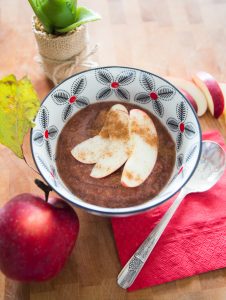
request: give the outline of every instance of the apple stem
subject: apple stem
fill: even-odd
[[[48,185],[45,184],[45,183],[38,179],[35,179],[34,181],[37,186],[42,190],[44,191],[45,195],[45,201],[48,202],[48,199],[50,191],[52,191],[52,188]]]

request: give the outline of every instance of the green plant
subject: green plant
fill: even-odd
[[[35,14],[44,27],[45,31],[48,33],[56,34],[59,33],[64,33],[68,32],[85,23],[101,19],[99,15],[93,11],[85,7],[77,7],[77,0],[28,0]]]

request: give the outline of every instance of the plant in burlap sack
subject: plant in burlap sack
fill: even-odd
[[[97,64],[87,59],[96,52],[97,46],[90,50],[89,45],[89,40],[86,23],[93,21],[99,20],[100,16],[95,12],[83,6],[77,7],[77,0],[28,0],[35,14],[33,18],[33,30],[38,45],[40,57],[40,61],[48,78],[52,80],[55,85],[67,77],[77,72],[98,66]]]

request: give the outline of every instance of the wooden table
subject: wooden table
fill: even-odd
[[[205,70],[211,73],[220,81],[226,81],[226,0],[220,0],[100,0],[96,1],[84,0],[80,3],[86,5],[97,11],[102,15],[103,20],[89,25],[92,44],[99,43],[99,51],[95,58],[101,66],[110,65],[125,65],[144,69],[163,76],[169,75],[188,78],[196,71]],[[109,219],[88,214],[76,208],[80,219],[81,227],[78,241],[70,259],[63,271],[54,279],[48,282],[39,284],[23,284],[9,281],[0,273],[0,300],[70,300],[74,299],[85,300],[168,300],[172,299],[193,300],[211,299],[218,300],[226,300],[226,270],[220,270],[186,279],[165,284],[151,288],[129,293],[118,287],[116,283],[116,277],[121,268],[115,246],[111,227]],[[41,99],[46,95],[52,86],[45,77],[42,70],[35,60],[37,53],[36,45],[31,29],[31,18],[32,12],[27,1],[15,0],[0,0],[0,77],[13,72],[19,78],[26,74],[31,78]],[[39,192],[33,182],[35,175],[26,165],[23,161],[17,158],[7,149],[0,145],[0,207],[13,196],[23,192]],[[223,119],[216,120],[208,113],[200,119],[202,130],[213,129],[219,129],[226,139],[226,126]],[[31,163],[28,136],[24,145],[28,159]]]

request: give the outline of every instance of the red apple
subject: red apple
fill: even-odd
[[[193,79],[193,80],[196,84],[203,92],[207,100],[208,106],[209,109],[212,115],[216,118],[220,117],[224,110],[224,99],[223,94],[220,87],[218,83],[213,76],[206,72],[201,71],[203,72],[199,72],[191,78]]]
[[[196,84],[188,80],[182,79],[183,78],[170,77],[165,78],[174,85],[180,90],[182,90],[186,92],[194,99],[196,103],[198,108],[197,115],[200,116],[204,115],[207,109],[207,102],[206,98],[200,89]]]
[[[77,216],[73,209],[63,200],[56,198],[50,198],[47,203],[40,197],[25,193],[15,197],[7,203],[4,207],[0,209],[0,269],[7,277],[21,281],[40,281],[49,279],[56,275],[62,268],[73,249],[79,230],[79,221]]]
[[[196,113],[198,112],[198,107],[196,102],[192,96],[186,91],[182,89],[180,89],[181,92],[189,102],[190,102]]]

